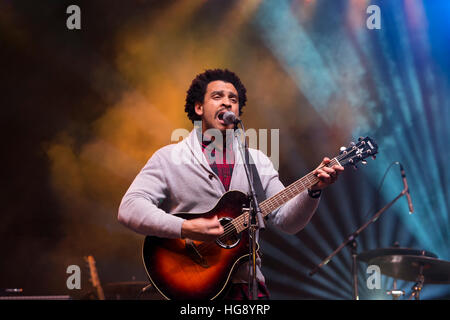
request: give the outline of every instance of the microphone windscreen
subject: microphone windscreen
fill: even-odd
[[[238,120],[236,116],[233,112],[229,111],[226,111],[223,116],[223,120],[225,123],[226,124],[233,124],[237,122]]]

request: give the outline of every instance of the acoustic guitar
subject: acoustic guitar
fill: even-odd
[[[243,232],[248,228],[249,214],[249,197],[244,192],[234,190],[226,192],[211,210],[204,213],[178,213],[174,215],[184,219],[205,218],[217,216],[224,229],[224,233],[212,242],[195,241],[188,239],[168,239],[151,236],[146,237],[143,245],[142,256],[145,268],[150,281],[163,297],[167,299],[186,300],[194,299],[205,300],[216,299],[224,293],[237,266],[249,258],[248,241],[249,237],[248,232]],[[344,166],[356,166],[358,162],[366,163],[365,159],[371,156],[375,159],[375,155],[378,151],[378,145],[369,137],[361,138],[355,143],[351,143],[349,147],[342,147],[339,155],[332,159],[328,166],[339,165]],[[259,204],[264,218],[288,201],[319,181],[320,180],[311,172],[278,193]]]

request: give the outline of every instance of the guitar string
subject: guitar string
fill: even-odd
[[[317,179],[315,175],[311,172],[304,177],[298,180],[277,194],[270,198],[279,198],[282,193],[287,193],[287,196],[281,196],[283,200],[282,202],[286,202],[288,201],[297,195],[298,195],[298,184],[303,190],[307,187],[300,181],[306,178],[311,184],[311,182],[308,176],[312,174],[315,179],[313,179],[313,184]],[[266,199],[269,201],[264,201],[259,205],[265,207],[267,202],[268,209],[271,208],[270,204],[274,205],[281,206],[278,201]],[[226,235],[228,231],[235,231],[231,229],[236,229],[236,226],[230,222],[224,226],[224,233],[220,236]],[[237,221],[242,222],[242,218],[244,221],[248,219],[248,214],[243,214],[232,221]],[[333,160],[327,165],[331,166],[335,165]],[[291,190],[295,188],[297,190]],[[290,198],[287,201],[286,198]],[[263,211],[267,211],[269,210],[261,210]],[[277,208],[270,211],[271,212]],[[321,168],[324,166],[320,167]]]
[[[309,175],[312,175],[312,184],[316,183],[317,177],[311,172],[306,175],[293,183],[275,195],[260,204],[264,207],[266,202],[269,207],[268,209],[274,208],[270,212],[274,211],[274,210],[282,205],[300,193],[294,191],[298,191],[299,184],[304,191],[305,186],[301,181],[307,179],[309,183],[311,183]],[[232,222],[238,221],[244,225],[246,227],[244,229],[238,232],[239,233],[245,230],[248,227],[242,221],[248,220],[248,214],[244,213],[224,226],[224,232],[215,240],[220,240],[222,242],[229,240],[229,236],[234,236],[237,230],[236,225]],[[316,170],[320,169],[326,166],[328,167],[336,164],[340,164],[340,161],[348,155],[346,154],[340,154],[331,160],[329,164],[318,167]],[[198,249],[202,250],[208,249],[212,246],[216,246],[215,241],[213,242],[205,242],[197,246]],[[281,197],[285,200],[280,203],[274,201],[283,193],[291,193],[292,197],[289,197],[289,200],[286,201],[285,197]],[[336,159],[337,163],[333,163]],[[297,190],[291,190],[296,188]],[[277,207],[273,207],[274,204]]]
[[[265,202],[270,207],[266,209],[269,209],[275,205],[277,206],[269,212],[271,212],[283,204],[283,203],[280,204],[274,200],[282,193],[290,193],[295,196],[289,198],[289,200],[296,196],[295,191],[299,191],[291,189],[298,189],[299,185],[304,191],[305,187],[301,181],[306,179],[311,183],[309,176],[312,175],[314,184],[317,177],[311,172],[301,178],[275,195],[270,198],[273,200],[267,199],[268,201],[263,201],[260,205],[265,206]],[[248,214],[244,213],[239,216],[231,222],[224,225],[224,231],[216,240],[223,242],[230,240],[230,236],[234,237],[237,230],[236,226],[233,222],[237,221],[239,226],[242,222],[242,224],[246,227],[238,233],[244,231],[248,227],[244,224],[245,220],[248,220]],[[204,250],[208,249],[212,246],[216,247],[216,241],[210,242],[204,242],[198,245],[196,249]],[[326,166],[328,167],[335,165],[334,160],[337,160],[338,164],[347,154],[343,154],[337,156],[331,160],[329,164],[320,167],[315,170],[320,169]],[[282,200],[285,200],[284,196]]]
[[[224,225],[224,232],[215,240],[220,240],[222,242],[229,240],[229,236],[234,236],[237,230],[236,225],[232,222],[239,221],[239,223],[243,223],[242,219],[243,221],[248,220],[248,214],[246,213],[241,215],[232,221]],[[300,184],[304,190],[305,186],[300,181],[306,179],[311,183],[308,176],[312,175],[314,184],[318,178],[311,172],[309,173],[275,195],[270,198],[275,199],[280,194],[286,192],[292,192],[292,188],[298,189],[298,184]],[[321,166],[317,169],[321,169],[325,166],[331,166],[335,165],[334,160],[338,162],[344,158],[347,154],[342,154],[332,159],[329,164]],[[203,250],[209,249],[212,246],[216,246],[215,241],[213,242],[205,242],[197,246],[198,249]],[[274,203],[277,207],[270,211],[271,212],[283,204],[284,203],[280,204],[271,200],[267,199],[269,202],[263,201],[261,205],[265,206],[265,203],[272,204],[273,207]],[[238,233],[243,231],[247,228],[244,223],[245,228]],[[292,196],[288,201],[293,198]],[[270,205],[268,209],[271,209]],[[298,194],[297,193],[294,197]]]
[[[304,183],[301,182],[294,185],[295,183],[282,190],[279,195],[276,195],[271,198],[282,198],[282,203],[284,203],[295,197],[298,193],[298,184],[299,184],[304,191],[305,187]],[[260,209],[264,212],[262,213],[269,211],[271,212],[276,209],[270,210],[275,204],[277,207],[282,205],[277,201],[267,199],[270,201],[264,202],[264,201],[260,204],[260,208],[261,207],[263,207],[267,209],[265,210],[262,208]],[[234,221],[238,222],[238,226],[239,225],[244,221],[248,220],[248,214],[244,214],[236,218]],[[229,227],[231,228],[235,228],[237,227],[233,225]],[[301,180],[308,176],[308,175],[303,178],[298,180]],[[305,178],[309,181],[310,182],[309,178]],[[224,234],[226,233],[225,229]],[[297,189],[295,190],[292,189]],[[288,199],[287,201],[285,200]]]
[[[248,213],[245,213],[225,225],[224,226],[224,232],[216,239],[223,243],[231,239],[231,236],[234,237],[236,236],[236,232],[238,228],[237,226],[244,225],[244,227],[239,233],[247,229]],[[270,210],[271,212],[276,209],[271,210],[269,209],[275,205],[276,205],[275,209],[283,204],[266,199],[270,201],[263,201],[260,205],[261,209],[266,212]],[[216,246],[216,241],[210,242],[205,242],[197,246],[200,251],[207,250],[211,248]],[[292,185],[287,188],[283,189],[280,193],[285,192],[290,192],[294,194],[291,189],[292,189],[293,185]],[[275,194],[272,198],[279,196],[279,194]],[[262,209],[267,206],[269,207],[265,210]],[[293,198],[292,196],[288,201]],[[298,180],[304,179],[305,177]],[[311,174],[310,172],[307,176]]]

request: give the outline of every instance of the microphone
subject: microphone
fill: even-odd
[[[401,163],[399,163],[400,168],[401,172],[402,180],[403,180],[404,188],[406,191],[406,195],[409,209],[409,213],[412,214],[414,211],[411,199],[408,185],[405,172],[403,167]]]
[[[232,124],[236,124],[240,122],[240,120],[234,113],[230,111],[226,111],[223,115],[223,120],[226,125]]]

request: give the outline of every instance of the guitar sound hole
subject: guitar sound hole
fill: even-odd
[[[219,219],[219,221],[223,227],[224,229],[224,234],[219,237],[216,241],[217,244],[222,247],[226,249],[229,249],[235,247],[240,241],[240,235],[236,233],[236,231],[235,227],[231,224],[232,219],[227,217],[224,217]]]

